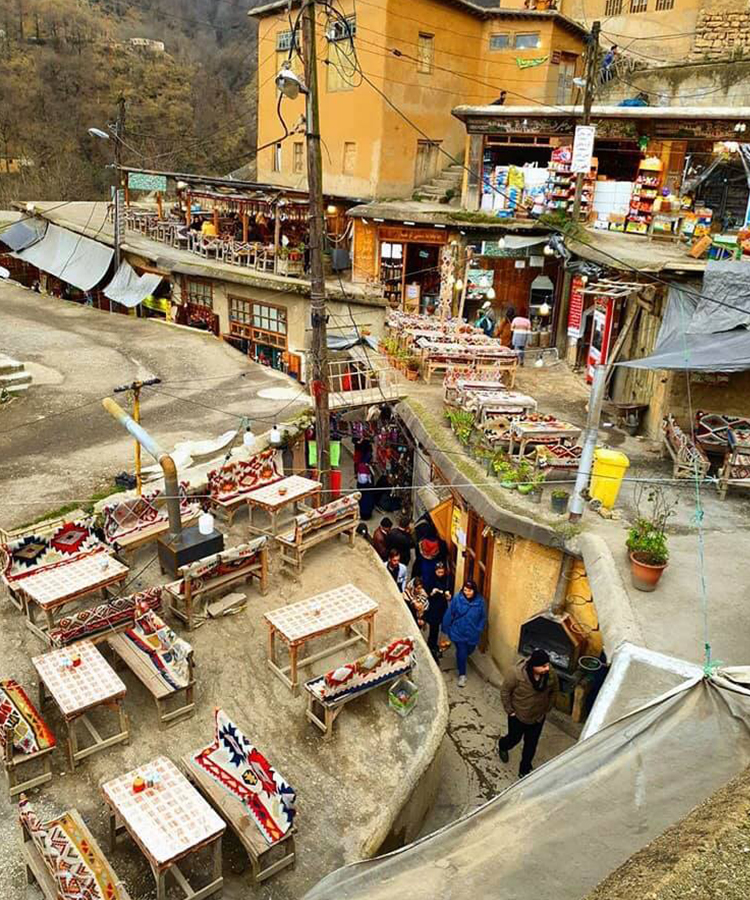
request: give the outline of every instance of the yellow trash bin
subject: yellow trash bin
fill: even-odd
[[[628,457],[622,452],[605,448],[596,448],[594,455],[593,473],[591,481],[590,492],[591,497],[600,500],[604,507],[610,509],[614,506],[624,477],[630,463]]]

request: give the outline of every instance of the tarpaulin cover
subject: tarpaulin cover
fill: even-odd
[[[6,245],[13,251],[19,251],[38,243],[43,237],[47,227],[47,221],[36,218],[25,218],[13,224],[5,230],[0,231],[0,242]]]
[[[737,327],[750,325],[750,266],[741,261],[709,261],[706,266],[701,293],[701,298],[697,300],[697,307],[688,326],[688,334],[710,334],[729,331]]]
[[[459,897],[508,900],[579,900],[624,862],[750,764],[750,692],[746,687],[750,669],[731,670],[709,678],[697,677],[595,733],[537,769],[472,814],[411,845],[386,856],[343,867],[325,878],[307,894],[305,900],[392,900],[396,896],[414,900],[454,900]]]
[[[703,328],[715,328],[710,319],[710,308],[718,309],[717,305],[698,298],[699,293],[709,296],[709,292],[704,288],[689,287],[685,289],[672,285],[669,290],[668,302],[653,354],[645,358],[626,361],[616,365],[633,368],[685,370],[713,372],[735,372],[750,369],[750,332],[744,326],[716,332],[694,333],[691,327],[700,308],[699,304],[709,303],[708,310],[709,316],[701,315],[697,322],[704,322]],[[750,304],[736,291],[731,302],[735,306],[747,305],[750,319]],[[733,310],[723,309],[719,314],[719,320],[726,324],[731,320]]]
[[[378,346],[378,341],[369,335],[361,336],[357,333],[337,335],[328,333],[327,338],[327,349],[340,351],[347,350],[358,345],[365,345],[376,350]]]
[[[155,291],[162,279],[161,275],[149,273],[139,276],[129,264],[123,261],[113,278],[104,289],[104,296],[126,307],[134,307],[138,305]]]
[[[32,246],[15,254],[19,258],[36,267],[84,291],[90,290],[105,276],[110,265],[114,252],[110,247],[50,223],[43,239]]]

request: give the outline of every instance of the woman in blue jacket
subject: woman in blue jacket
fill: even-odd
[[[478,592],[474,581],[465,581],[463,588],[453,598],[443,618],[442,629],[455,645],[459,687],[466,685],[466,671],[468,658],[476,647],[486,625],[486,607],[484,599]]]

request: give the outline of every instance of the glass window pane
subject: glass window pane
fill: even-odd
[[[541,46],[540,33],[519,33],[515,35],[515,49],[536,49]]]

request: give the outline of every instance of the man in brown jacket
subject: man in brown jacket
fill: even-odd
[[[501,760],[505,763],[509,762],[509,751],[523,739],[523,747],[519,773],[519,777],[523,777],[533,770],[532,762],[547,714],[553,705],[554,695],[559,689],[557,676],[550,668],[549,657],[545,650],[535,649],[528,660],[520,661],[502,685],[501,698],[508,717],[508,734],[498,741],[498,750]]]

